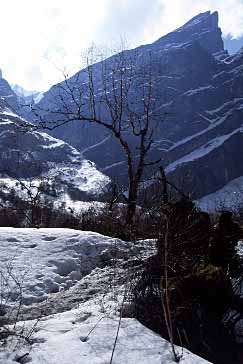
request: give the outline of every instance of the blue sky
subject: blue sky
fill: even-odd
[[[81,53],[93,43],[101,47],[106,46],[112,48],[119,43],[121,38],[125,39],[130,48],[143,44],[152,42],[181,25],[197,14],[209,10],[219,10],[220,23],[226,42],[226,48],[235,49],[241,48],[243,32],[243,5],[242,0],[133,0],[10,0],[1,2],[0,8],[1,16],[0,28],[1,50],[0,66],[4,76],[9,82],[18,84],[29,90],[45,90],[61,80],[63,69],[71,74],[77,71],[81,66]]]
[[[225,48],[226,49],[228,50],[230,54],[236,53],[239,49],[243,47],[243,37],[241,37],[237,39],[232,39],[231,36],[227,36],[229,37],[224,38],[224,42]]]

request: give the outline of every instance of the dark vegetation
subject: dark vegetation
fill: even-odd
[[[242,347],[236,343],[242,334],[239,324],[243,317],[243,298],[241,298],[242,272],[242,264],[235,251],[236,241],[243,237],[243,233],[238,224],[232,223],[231,216],[229,223],[221,218],[216,228],[212,227],[209,215],[198,210],[191,200],[183,198],[178,201],[165,203],[161,207],[160,224],[158,228],[157,253],[143,262],[141,269],[135,273],[132,292],[135,305],[135,315],[144,324],[168,339],[171,343],[183,346],[214,363],[242,363]],[[180,359],[174,348],[175,361]]]
[[[78,217],[75,217],[66,207],[65,202],[57,208],[54,207],[53,201],[50,197],[49,191],[47,195],[45,195],[43,190],[33,192],[33,194],[29,194],[27,199],[22,199],[13,187],[9,194],[0,190],[0,198],[1,202],[0,207],[0,227],[57,227],[78,228],[79,221]]]

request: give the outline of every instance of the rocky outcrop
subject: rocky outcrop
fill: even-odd
[[[221,30],[218,26],[218,14],[216,11],[212,15],[209,11],[198,15],[192,19],[183,26],[175,31],[174,31],[163,37],[157,41],[152,45],[155,47],[170,47],[171,45],[180,44],[191,42],[198,41],[201,46],[205,49],[211,53],[215,53],[220,52],[224,50],[224,46],[223,41],[221,35],[222,34]]]
[[[5,108],[10,108],[16,112],[17,113],[21,112],[20,111],[20,107],[17,98],[15,94],[6,80],[2,77],[2,72],[0,68],[0,107]]]

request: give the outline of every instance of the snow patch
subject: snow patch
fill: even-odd
[[[243,175],[231,181],[222,188],[213,193],[203,197],[197,201],[197,204],[202,210],[210,212],[219,211],[225,209],[233,210],[237,211],[237,209],[243,205]]]
[[[118,325],[118,318],[113,316],[108,317],[94,313],[89,317],[83,308],[84,320],[80,322],[79,317],[83,315],[80,311],[76,310],[59,314],[41,321],[37,332],[32,339],[34,343],[31,348],[22,349],[21,353],[29,353],[29,362],[37,364],[42,364],[46,363],[51,364],[106,364],[110,362]],[[169,342],[145,327],[136,320],[129,318],[125,318],[121,320],[118,338],[113,359],[113,364],[173,364],[174,362]],[[187,350],[176,347],[178,354],[183,354],[180,363],[185,364],[209,364],[209,362],[196,356]],[[15,364],[16,352],[11,352],[11,346],[8,352],[0,352],[0,361],[5,364]]]
[[[38,229],[24,228],[20,229],[10,228],[0,228],[0,269],[4,270],[9,264],[13,268],[13,272],[23,284],[23,303],[27,305],[35,302],[39,302],[45,300],[49,294],[64,290],[75,284],[84,274],[88,274],[91,270],[100,265],[107,254],[114,254],[114,249],[118,247],[120,251],[126,251],[130,245],[119,240],[103,236],[97,233],[64,229]]]
[[[166,174],[167,173],[171,173],[172,172],[179,166],[186,163],[191,162],[204,156],[208,154],[214,150],[215,149],[219,147],[227,140],[234,135],[240,132],[242,132],[242,127],[241,127],[237,129],[236,129],[232,132],[228,134],[217,137],[211,140],[206,144],[190,153],[182,157],[168,165],[165,169]]]

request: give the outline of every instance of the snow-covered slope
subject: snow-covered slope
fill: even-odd
[[[29,304],[46,300],[49,294],[65,290],[71,287],[85,275],[89,273],[95,268],[101,266],[113,256],[127,253],[131,245],[120,240],[103,236],[97,233],[80,231],[65,229],[30,229],[0,228],[0,269],[3,270],[7,267],[6,262],[10,262],[13,268],[12,272],[21,281],[23,281],[23,304]]]
[[[227,184],[221,189],[198,200],[197,203],[202,210],[212,212],[217,211],[221,211],[227,209],[234,211],[237,213],[238,209],[243,207],[243,177],[241,176],[231,181]]]
[[[90,312],[93,308],[93,302],[85,310],[82,309],[68,312],[50,317],[40,323],[38,330],[33,339],[34,343],[31,348],[27,346],[21,349],[11,352],[12,347],[10,345],[9,352],[0,353],[0,360],[4,360],[4,364],[16,364],[16,359],[29,352],[28,359],[30,363],[39,364],[108,364],[110,362],[118,325],[118,318],[111,315],[107,318],[106,315],[96,314]],[[172,364],[175,362],[172,355],[169,343],[139,323],[136,319],[122,319],[117,343],[112,363],[117,364]],[[182,364],[209,364],[209,362],[189,352],[188,350],[176,347],[177,354],[182,355],[180,362]]]
[[[25,180],[28,179],[37,179],[41,176],[52,179],[56,182],[68,188],[74,188],[81,192],[95,194],[101,192],[104,187],[110,180],[96,168],[95,164],[87,160],[74,148],[62,140],[53,137],[43,132],[37,131],[29,124],[25,120],[14,113],[9,109],[2,107],[0,111],[0,179],[5,182],[7,177],[11,177],[13,181],[17,179]]]
[[[41,177],[53,183],[58,184],[58,190],[63,193],[63,190],[75,190],[77,195],[81,198],[88,194],[96,195],[100,193],[109,182],[109,178],[99,171],[94,163],[85,159],[81,153],[65,141],[53,137],[46,133],[36,129],[33,125],[20,116],[23,112],[16,96],[7,81],[3,79],[1,69],[0,71],[0,175],[0,182],[3,182],[11,188],[15,188],[15,184],[20,180],[24,183],[30,180],[36,185]],[[20,92],[20,88],[14,89]]]
[[[79,310],[75,310],[45,318],[45,320],[41,320],[32,338],[33,346],[27,345],[18,348],[15,342],[10,345],[6,345],[4,349],[0,349],[0,362],[6,364],[15,364],[17,359],[26,355],[26,359],[25,363],[44,364],[106,364],[110,363],[113,348],[119,320],[117,316],[112,314],[108,315],[95,312],[95,302],[89,302],[89,305],[84,305]],[[126,318],[122,319],[115,351],[112,363],[117,364],[172,364],[175,362],[172,355],[170,345],[168,342],[142,325],[135,319]],[[180,347],[176,347],[176,351],[181,357],[180,364],[209,364],[209,362]]]
[[[19,322],[18,326],[23,330],[18,338],[10,337],[0,349],[0,364],[13,364],[17,362],[40,364],[105,364],[110,362],[119,322],[119,317],[125,291],[125,285],[129,278],[129,272],[126,259],[133,254],[130,244],[94,233],[63,229],[21,229],[1,228],[0,233],[0,255],[1,273],[5,267],[11,267],[11,275],[21,282],[23,276],[24,303],[35,302],[35,305],[26,307],[25,315],[33,318],[39,316],[37,301],[48,298],[42,311],[46,314],[52,305],[52,312],[63,311],[63,302],[68,294],[72,297],[72,302],[77,307],[70,310],[73,306],[69,305],[67,311],[43,317],[38,321]],[[170,364],[174,362],[169,343],[142,325],[137,320],[130,318],[122,318],[112,364]],[[207,364],[207,362],[184,349],[177,347],[176,351],[181,357],[180,363],[187,364]],[[33,332],[29,341],[23,340],[24,335]],[[80,293],[75,295],[76,286]],[[147,247],[151,247],[150,241]],[[122,268],[121,262],[125,263]]]

